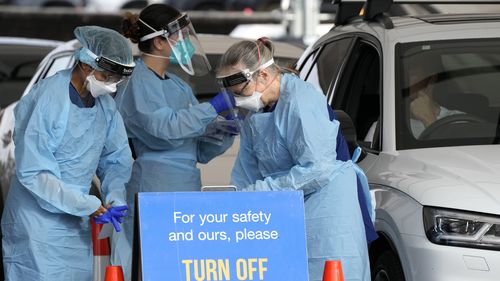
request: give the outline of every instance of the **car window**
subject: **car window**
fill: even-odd
[[[310,71],[312,66],[313,66],[316,61],[316,56],[318,55],[319,51],[320,50],[314,50],[316,51],[312,51],[301,66],[299,70],[300,72],[300,78],[307,81],[310,80],[311,83],[316,84],[318,80],[317,77],[313,78],[309,78]]]
[[[49,77],[53,75],[59,71],[65,69],[72,67],[73,63],[74,60],[72,55],[71,54],[67,54],[65,55],[59,56],[55,58],[54,58],[47,71],[46,72],[45,76],[43,78]]]
[[[0,44],[0,108],[5,108],[10,104],[18,100],[35,72],[40,62],[47,53],[55,47],[53,46],[48,46],[30,45],[26,40],[25,45],[11,44]]]
[[[322,47],[322,49],[314,53],[304,65],[301,71],[303,79],[313,84],[327,96],[331,90],[335,85],[337,75],[342,66],[342,63],[346,56],[353,38],[343,38],[345,39],[336,40],[328,43]],[[307,71],[308,65],[312,65],[311,69]]]
[[[378,150],[379,140],[379,125],[381,99],[380,56],[374,45],[369,42],[360,39],[356,43],[345,64],[344,71],[339,76],[339,81],[333,101],[333,108],[345,111],[351,118],[356,129],[356,138],[359,144],[367,148]]]
[[[397,95],[397,104],[401,104],[397,113],[397,124],[398,132],[397,143],[398,149],[454,145],[481,144],[499,143],[500,133],[499,121],[500,117],[500,95],[498,84],[500,80],[500,39],[485,39],[472,41],[462,40],[417,43],[397,45],[397,57],[400,69],[399,74],[395,77],[399,83]]]

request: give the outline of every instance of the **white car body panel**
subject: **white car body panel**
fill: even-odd
[[[443,207],[447,208],[467,210],[500,215],[500,145],[495,145],[481,146],[448,147],[408,150],[392,154],[381,153],[377,162],[367,173],[371,183],[394,187],[408,195],[422,205]]]
[[[343,26],[338,26],[307,49],[299,60],[299,67],[309,64],[308,55],[337,36],[344,33],[358,33],[369,34],[375,37],[383,49],[382,62],[382,92],[382,115],[381,148],[378,154],[370,153],[358,164],[365,172],[369,180],[371,192],[376,202],[376,230],[387,239],[400,260],[406,281],[431,281],[500,280],[500,251],[433,244],[426,236],[423,221],[423,206],[429,206],[500,216],[500,144],[488,145],[454,146],[400,150],[396,150],[396,85],[395,52],[397,43],[450,40],[468,38],[500,38],[500,21],[460,24],[431,24],[409,17],[396,17],[391,19],[397,28],[385,29],[378,23],[355,20]],[[317,77],[311,73],[311,82],[316,83]],[[301,73],[302,78],[309,73]],[[306,72],[310,68],[305,66]]]

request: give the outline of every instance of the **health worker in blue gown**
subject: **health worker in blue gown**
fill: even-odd
[[[339,129],[339,124],[337,120],[330,121],[325,97],[310,84],[301,80],[295,75],[276,65],[273,60],[273,44],[266,37],[255,41],[242,41],[231,46],[221,59],[217,75],[221,85],[235,96],[237,106],[254,112],[245,119],[241,133],[240,148],[232,173],[231,182],[243,191],[267,191],[300,190],[304,192],[309,277],[310,281],[321,281],[325,260],[341,260],[345,280],[370,281],[370,270],[365,231],[362,214],[358,200],[357,173],[353,162],[336,160],[336,139]],[[368,192],[366,188],[361,191]]]
[[[113,98],[110,94],[114,92],[118,83],[124,83],[124,77],[130,74],[134,67],[132,52],[126,39],[115,31],[95,26],[85,26],[75,28],[74,33],[82,47],[75,51],[76,64],[73,68],[61,71],[37,83],[28,94],[21,99],[15,108],[15,126],[13,136],[15,148],[16,172],[12,179],[1,222],[3,239],[3,259],[6,281],[48,281],[61,280],[92,281],[93,256],[89,217],[104,215],[109,207],[125,205],[125,185],[129,179],[133,161],[127,139],[124,125]],[[100,178],[102,201],[89,193],[94,173]]]
[[[153,4],[141,10],[140,14],[127,14],[122,24],[122,33],[134,43],[138,43],[138,47],[141,52],[141,57],[135,61],[137,65],[126,88],[118,91],[117,100],[119,110],[123,117],[129,138],[136,156],[131,179],[128,185],[128,203],[132,207],[135,193],[140,192],[190,191],[200,191],[201,186],[200,173],[196,163],[206,163],[226,150],[233,144],[234,136],[221,134],[220,142],[206,142],[203,136],[208,125],[216,119],[219,113],[227,111],[231,105],[225,98],[223,93],[215,96],[210,102],[200,103],[196,99],[190,86],[178,76],[169,71],[174,65],[187,77],[204,75],[209,72],[210,66],[188,16],[167,5],[161,4]],[[121,254],[117,251],[112,258],[124,267],[126,278],[130,278],[130,250],[133,237],[132,218],[130,210],[124,224],[127,242],[121,236],[118,241]]]

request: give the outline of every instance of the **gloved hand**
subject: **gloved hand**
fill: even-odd
[[[240,114],[239,114],[235,116],[234,114],[230,113],[228,114],[224,117],[227,120],[233,120],[238,121],[240,122],[244,120],[244,116],[243,116]]]
[[[216,96],[209,101],[210,103],[215,109],[217,113],[221,113],[222,112],[230,109],[234,107],[235,105],[235,100],[233,96],[224,92],[219,92]]]
[[[111,207],[102,215],[94,218],[95,223],[98,224],[112,223],[117,233],[121,231],[120,225],[123,221],[122,217],[125,217],[128,209],[128,206],[124,205],[122,206]]]
[[[244,119],[244,117],[238,114],[238,115],[234,116],[231,112],[224,117],[226,121],[221,121],[217,122],[220,123],[219,129],[228,134],[232,136],[235,136],[239,134],[242,124],[241,124]]]

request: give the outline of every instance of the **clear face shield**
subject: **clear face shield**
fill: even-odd
[[[224,116],[219,115],[216,120],[207,127],[207,131],[209,134],[205,134],[204,138],[215,138],[211,133],[220,131],[231,134],[239,134],[243,125],[243,121],[248,113],[248,110],[234,107],[228,110]],[[236,88],[240,88],[242,84],[244,88],[250,83],[252,74],[249,70],[244,70],[244,71],[224,77],[217,77],[217,82],[220,87],[220,93],[223,93],[227,103],[232,105],[231,99],[234,99],[235,96],[239,96],[240,92],[236,92]]]
[[[245,113],[236,108],[231,107],[227,110],[223,112],[219,113],[215,120],[208,124],[204,133],[199,139],[204,142],[208,142],[219,145],[222,145],[224,141],[226,135],[234,136],[240,134],[245,114]],[[220,93],[222,93],[226,104],[234,104],[234,100],[231,102],[232,97],[231,94],[224,89],[222,89]]]
[[[245,69],[240,72],[226,76],[221,76],[217,77],[217,81],[222,90],[227,92],[227,93],[237,97],[242,95],[241,93],[251,80],[253,73],[249,69]],[[237,89],[239,85],[242,85],[241,89]]]
[[[106,94],[110,94],[114,97],[119,88],[126,88],[131,74],[132,74],[135,65],[134,61],[130,64],[125,64],[117,62],[102,56],[98,56],[87,49],[87,54],[94,59],[98,68],[88,77],[86,82],[90,89],[88,89],[94,97]]]
[[[218,84],[222,89],[235,98],[235,102],[236,106],[239,110],[244,109],[254,112],[260,111],[264,106],[261,98],[263,93],[257,91],[255,84],[252,91],[247,90],[248,86],[252,80],[253,75],[257,72],[270,66],[275,63],[272,58],[265,63],[261,65],[255,70],[251,71],[248,69],[244,69],[239,72],[225,76],[221,76],[217,77]]]
[[[221,88],[231,94],[235,97],[244,97],[243,92],[246,88],[252,79],[252,76],[257,72],[270,66],[274,64],[274,59],[272,58],[261,65],[256,69],[252,71],[248,69],[244,69],[239,72],[232,74],[224,76],[220,76],[216,77],[218,83]]]
[[[171,48],[170,63],[177,64],[187,73],[192,76],[202,76],[207,74],[212,69],[195,31],[187,15],[183,14],[180,18],[170,23],[161,30],[157,31],[142,20],[140,20],[142,23],[155,32],[149,34],[142,37],[139,41],[145,41],[158,36],[164,36],[167,40]]]

